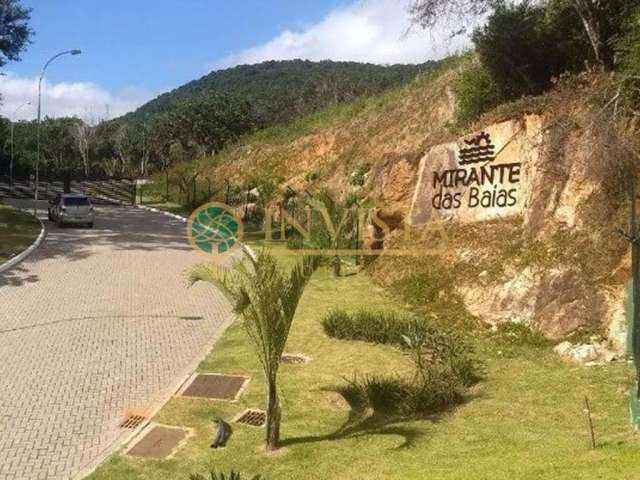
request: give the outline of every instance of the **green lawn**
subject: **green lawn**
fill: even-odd
[[[0,264],[29,247],[35,240],[40,232],[40,223],[31,215],[3,204],[0,204]]]
[[[330,388],[356,373],[409,371],[410,363],[396,348],[328,339],[321,330],[320,319],[329,308],[397,308],[401,307],[363,273],[334,280],[327,269],[316,273],[304,296],[295,320],[287,351],[306,354],[314,359],[307,366],[281,366],[280,383],[283,399],[282,450],[268,455],[262,449],[264,430],[236,425],[228,447],[217,452],[207,447],[214,432],[213,416],[221,415],[228,420],[246,407],[264,407],[264,394],[260,371],[240,322],[232,326],[200,366],[200,371],[251,375],[251,383],[238,404],[174,398],[157,414],[156,422],[189,427],[196,433],[172,459],[160,461],[137,459],[115,453],[89,478],[94,479],[187,479],[190,472],[203,471],[210,466],[223,470],[236,469],[249,474],[261,473],[267,480],[300,479],[509,479],[567,479],[636,478],[640,444],[630,431],[627,407],[628,370],[621,364],[595,368],[581,368],[565,365],[548,350],[525,347],[496,347],[478,339],[479,354],[486,363],[486,379],[470,393],[468,401],[451,412],[426,420],[366,425],[348,435],[335,434],[348,417],[348,407]],[[584,395],[590,398],[599,448],[590,451],[583,407]]]

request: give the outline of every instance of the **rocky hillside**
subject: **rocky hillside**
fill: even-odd
[[[456,323],[479,319],[490,324],[514,322],[526,325],[555,341],[569,337],[576,343],[599,337],[609,350],[623,352],[625,340],[624,285],[630,274],[627,242],[614,232],[625,225],[626,200],[621,142],[612,140],[608,113],[615,90],[611,77],[595,73],[563,80],[548,94],[500,107],[463,132],[448,128],[456,107],[456,99],[451,87],[461,64],[453,62],[395,91],[318,114],[290,127],[265,131],[224,152],[206,174],[213,180],[224,178],[239,182],[251,176],[273,178],[296,191],[328,187],[343,199],[356,198],[378,207],[380,216],[394,231],[383,241],[386,249],[414,248],[426,254],[417,257],[385,256],[371,263],[371,275],[416,307]],[[437,224],[443,233],[436,240],[428,231]],[[410,222],[412,235],[406,236],[401,226]]]

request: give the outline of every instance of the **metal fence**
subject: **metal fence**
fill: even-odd
[[[127,178],[98,178],[94,179],[73,179],[67,180],[68,188],[66,193],[84,194],[91,198],[92,202],[98,204],[105,204],[118,205],[135,203],[136,180]],[[14,179],[12,183],[8,177],[0,177],[0,198],[34,199],[35,185],[34,179]],[[39,199],[48,200],[59,194],[65,193],[65,181],[60,179],[40,178],[38,193]]]

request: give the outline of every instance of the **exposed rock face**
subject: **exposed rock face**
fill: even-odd
[[[599,179],[589,169],[587,142],[581,141],[582,132],[567,138],[565,148],[571,152],[570,160],[564,157],[550,164],[545,152],[548,140],[545,136],[545,119],[536,115],[528,115],[519,120],[511,120],[490,126],[452,142],[434,146],[420,160],[411,197],[407,198],[407,185],[413,171],[407,162],[398,161],[388,167],[382,199],[390,205],[382,210],[391,227],[398,225],[404,208],[408,208],[408,219],[413,226],[427,225],[433,222],[480,223],[510,218],[521,219],[524,234],[537,238],[544,247],[540,255],[545,256],[559,247],[553,245],[574,242],[576,232],[584,239],[594,235],[594,216],[590,202],[600,191]],[[517,322],[538,329],[548,338],[558,341],[579,330],[598,330],[609,337],[608,348],[573,348],[571,355],[583,364],[594,361],[612,351],[623,353],[626,343],[623,284],[629,275],[628,262],[622,261],[605,284],[590,272],[588,262],[578,250],[545,264],[520,267],[517,262],[505,265],[504,275],[498,278],[471,278],[456,285],[469,311],[489,323]],[[475,262],[474,253],[451,248],[449,252],[452,262]],[[523,247],[514,257],[525,257],[530,253]],[[601,255],[617,255],[614,251]]]
[[[608,347],[606,344],[597,341],[587,344],[574,345],[567,341],[557,345],[553,350],[562,358],[575,364],[591,366],[611,362],[618,359],[619,355]]]
[[[585,284],[579,275],[572,269],[551,271],[544,274],[535,294],[536,302],[534,325],[541,329],[549,339],[558,340],[581,328],[587,328],[599,322],[604,316],[605,312],[604,299],[596,289]]]

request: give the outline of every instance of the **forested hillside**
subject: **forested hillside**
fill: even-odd
[[[419,73],[432,69],[439,62],[429,62],[418,65],[399,65],[385,66],[352,62],[339,62],[327,61],[317,62],[295,60],[291,61],[271,61],[253,65],[244,65],[212,72],[202,78],[190,82],[170,92],[161,95],[123,118],[127,121],[140,121],[149,115],[171,111],[181,102],[192,100],[211,93],[240,95],[254,106],[263,125],[285,122],[333,104],[351,100],[358,96],[374,94],[402,84],[412,79]]]

